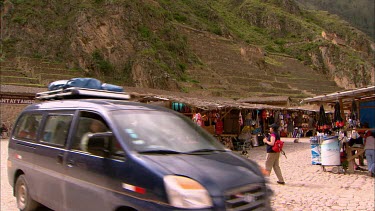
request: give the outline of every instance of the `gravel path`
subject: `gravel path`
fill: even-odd
[[[284,146],[286,152],[287,158],[281,157],[281,166],[286,185],[279,185],[276,183],[277,179],[273,171],[269,179],[269,184],[274,193],[272,200],[272,206],[276,211],[289,210],[304,210],[340,210],[371,211],[375,210],[374,205],[374,178],[368,177],[365,172],[355,171],[355,174],[337,174],[330,172],[330,168],[327,167],[328,172],[323,172],[321,166],[311,164],[311,149],[309,139],[304,138],[300,139],[300,143],[293,143],[293,139],[284,138],[285,143]],[[12,195],[11,188],[8,183],[6,165],[8,140],[1,139],[1,211],[16,211],[15,199]],[[257,162],[262,166],[264,166],[266,154],[264,145],[259,147],[255,147],[250,150],[249,157]]]
[[[272,171],[269,181],[271,189],[275,192],[272,201],[272,207],[276,210],[302,210],[356,210],[371,211],[375,210],[374,205],[374,179],[366,175],[367,172],[356,171],[352,174],[338,174],[332,173],[332,167],[326,167],[325,173],[320,165],[312,165],[311,160],[311,146],[308,138],[301,138],[299,143],[293,143],[294,139],[284,138],[285,143],[284,146],[287,158],[282,155],[280,164],[286,185],[280,185],[276,183],[277,179],[275,174]],[[265,146],[252,148],[249,157],[257,162],[264,167],[266,151]]]
[[[8,148],[7,150],[8,144],[8,140],[4,139],[1,139],[1,149],[0,147],[1,153],[1,190],[0,195],[1,193],[1,211],[14,211],[18,210],[16,207],[16,203],[15,198],[14,198],[12,193],[12,189],[8,182],[7,167],[7,156]]]

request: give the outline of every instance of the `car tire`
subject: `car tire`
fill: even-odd
[[[32,211],[36,209],[39,205],[39,203],[32,199],[29,192],[30,191],[27,183],[25,175],[20,175],[17,179],[15,186],[15,194],[17,206],[19,210],[24,211]]]

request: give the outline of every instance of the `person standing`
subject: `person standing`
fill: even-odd
[[[288,137],[291,138],[293,136],[294,124],[292,119],[290,117],[288,120],[287,127]]]
[[[367,162],[368,170],[368,175],[372,177],[375,177],[375,143],[374,132],[370,131],[366,131],[365,136],[365,153]]]
[[[274,152],[272,149],[273,144],[274,146],[275,141],[280,139],[280,136],[278,132],[278,126],[277,124],[274,124],[270,125],[270,134],[269,138],[264,138],[264,140],[263,140],[266,145],[267,154],[265,167],[267,172],[269,176],[273,168],[278,179],[277,183],[280,184],[284,185],[285,183],[281,170],[279,163],[280,156],[280,152]]]
[[[2,125],[0,129],[0,134],[1,138],[5,138],[4,139],[8,137],[7,132],[8,134],[8,129],[5,124],[6,123],[2,123]]]

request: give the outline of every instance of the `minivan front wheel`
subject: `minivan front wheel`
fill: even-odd
[[[15,195],[18,209],[22,211],[30,211],[34,210],[38,207],[39,203],[32,199],[29,193],[29,191],[26,179],[24,175],[20,175],[17,179],[15,186]]]

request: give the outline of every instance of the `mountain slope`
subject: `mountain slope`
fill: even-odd
[[[350,23],[363,31],[375,40],[375,2],[372,0],[358,0],[354,1],[350,0],[332,0],[328,1],[324,0],[295,0],[298,2],[305,8],[309,9],[320,10],[324,10],[329,12],[333,14],[337,14],[338,15]]]
[[[293,0],[145,0],[139,1],[123,0],[109,1],[105,0],[63,1],[9,0],[3,2],[2,60],[6,61],[14,57],[27,57],[45,59],[63,64],[67,70],[78,70],[83,76],[93,76],[106,81],[120,85],[184,91],[200,94],[222,96],[236,98],[258,95],[287,95],[299,98],[309,95],[326,93],[343,88],[359,87],[374,83],[374,43],[363,33],[352,27],[346,22],[328,13],[302,10]],[[317,86],[317,81],[309,79],[319,77],[321,85]]]

